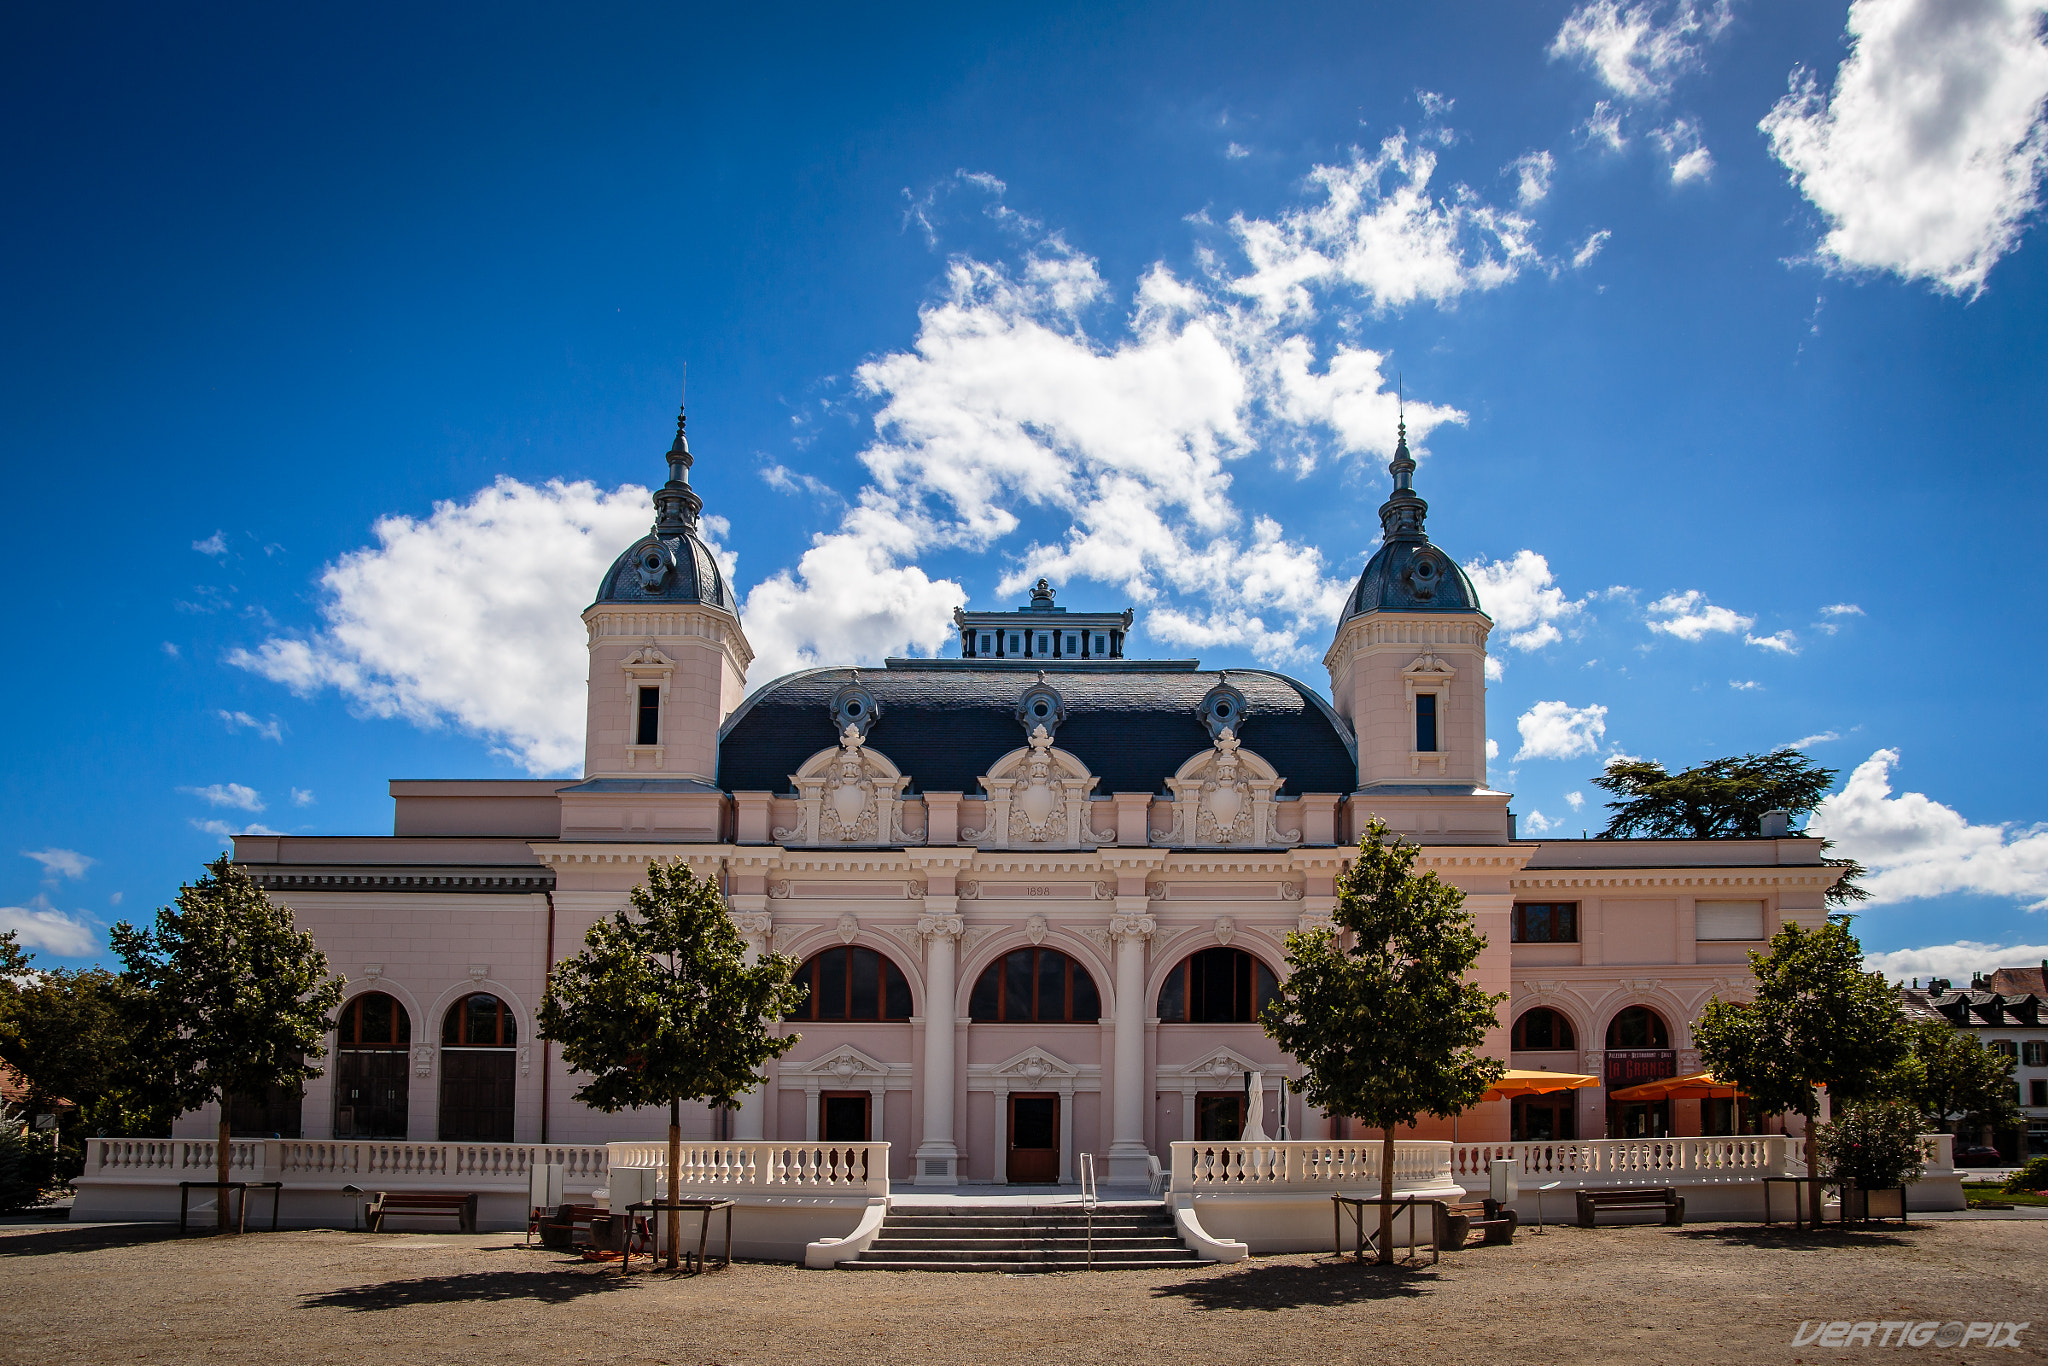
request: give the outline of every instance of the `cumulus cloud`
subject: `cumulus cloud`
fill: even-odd
[[[1498,758],[1500,750],[1497,741],[1490,738],[1486,741],[1486,757],[1490,761]]]
[[[2026,944],[2004,945],[1964,940],[1952,943],[1866,954],[1862,962],[1866,971],[1883,973],[1890,981],[1903,982],[1916,978],[1942,977],[1959,986],[1967,986],[1973,972],[1989,972],[2001,967],[2035,967],[2048,958],[2048,944]]]
[[[1838,269],[1889,271],[1954,295],[1977,295],[1994,263],[2016,246],[2026,221],[2038,206],[2041,174],[2048,161],[2048,128],[2042,118],[2048,95],[2048,43],[2042,36],[2042,0],[1855,0],[1847,15],[1850,51],[1825,95],[1812,71],[1795,67],[1789,90],[1759,125],[1793,182],[1828,223],[1818,249],[1819,259]]]
[[[1623,130],[1621,113],[1615,109],[1610,101],[1597,101],[1592,113],[1582,122],[1577,131],[1582,141],[1589,145],[1602,145],[1610,151],[1619,152],[1627,146],[1628,139]]]
[[[1807,735],[1785,743],[1778,747],[1804,750],[1818,744],[1834,741],[1841,738],[1838,732],[1831,730]]]
[[[269,721],[260,721],[245,711],[216,710],[217,717],[231,730],[249,729],[262,738],[281,743],[283,738],[281,723],[273,716]]]
[[[210,536],[202,540],[192,542],[192,549],[197,552],[217,559],[226,555],[227,549],[224,532],[218,530]]]
[[[230,782],[223,784],[216,783],[205,787],[179,787],[179,792],[198,797],[215,807],[229,807],[254,813],[264,811],[265,805],[258,791],[244,785]]]
[[[1540,701],[1516,720],[1522,743],[1515,761],[1526,759],[1571,759],[1596,752],[1604,735],[1607,707],[1598,704],[1575,708],[1562,701]]]
[[[314,792],[306,789],[292,788],[289,793],[293,804],[299,806],[307,806],[313,804],[315,800]]]
[[[1560,827],[1563,823],[1561,819],[1554,819],[1547,817],[1538,810],[1531,810],[1523,821],[1530,833],[1540,835]]]
[[[1505,168],[1517,176],[1517,202],[1524,207],[1534,206],[1549,195],[1551,179],[1555,169],[1555,156],[1546,149],[1525,154]]]
[[[1745,641],[1747,645],[1778,653],[1789,655],[1798,653],[1796,634],[1789,630],[1782,630],[1767,636],[1760,636],[1745,633]]]
[[[1573,812],[1578,812],[1583,806],[1585,798],[1580,791],[1573,791],[1565,794],[1564,800]]]
[[[1859,860],[1873,871],[1866,881],[1873,905],[1961,893],[2006,897],[2025,902],[2029,909],[2048,909],[2048,825],[1973,824],[1955,810],[1917,792],[1892,796],[1891,772],[1901,759],[1897,749],[1881,749],[1856,767],[1842,790],[1829,796],[1808,820],[1809,831],[1835,841],[1841,853]]]
[[[1649,135],[1661,149],[1669,166],[1672,183],[1676,185],[1708,178],[1714,165],[1711,155],[1702,143],[1697,121],[1687,118],[1678,118],[1668,125],[1653,129]]]
[[[37,851],[23,850],[22,855],[41,864],[47,877],[53,880],[60,878],[78,879],[83,877],[95,860],[76,851],[52,847]]]
[[[1731,20],[1728,0],[1704,8],[1691,0],[1668,6],[1649,1],[1626,5],[1619,0],[1590,0],[1567,15],[1549,48],[1550,58],[1576,60],[1590,67],[1611,91],[1630,102],[1666,98],[1678,76],[1701,65],[1701,45],[1719,34]]]
[[[1664,633],[1679,639],[1695,642],[1712,633],[1746,633],[1755,624],[1753,618],[1710,603],[1698,589],[1668,595],[1653,602],[1646,609],[1650,616],[1647,624],[1652,631]]]
[[[334,688],[362,714],[400,718],[429,729],[451,724],[489,739],[499,751],[535,774],[562,772],[580,763],[584,727],[586,654],[580,614],[610,562],[645,531],[652,518],[646,490],[629,484],[608,492],[586,482],[529,485],[504,477],[468,500],[440,502],[429,517],[387,516],[374,525],[378,545],[347,553],[321,573],[323,628],[307,636],[272,636],[253,650],[233,650],[228,661],[307,695]]]
[[[1746,691],[1761,690],[1762,684],[1752,680],[1731,680],[1729,682],[1730,687],[1738,691]]]
[[[1497,626],[1508,633],[1506,643],[1516,649],[1527,651],[1550,645],[1564,639],[1558,623],[1568,623],[1583,611],[1584,600],[1569,600],[1556,584],[1545,556],[1524,548],[1509,560],[1490,562],[1478,558],[1464,566],[1479,590],[1480,601]]]
[[[39,894],[24,906],[0,907],[0,933],[12,931],[23,948],[42,950],[59,957],[81,957],[94,953],[99,945],[93,929],[80,918],[57,910],[45,896]]]
[[[231,844],[235,835],[280,835],[286,833],[258,823],[240,826],[231,826],[226,821],[193,819],[188,822],[193,828],[216,837],[225,845]]]
[[[1838,617],[1854,615],[1859,616],[1864,615],[1863,609],[1854,604],[1843,603],[1824,606],[1820,609],[1823,615],[1834,617]]]

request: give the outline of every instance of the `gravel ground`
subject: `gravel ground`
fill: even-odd
[[[0,1359],[10,1362],[407,1363],[593,1362],[628,1364],[1119,1362],[1591,1362],[1830,1362],[1863,1353],[1790,1346],[1801,1319],[2033,1321],[2017,1351],[1919,1349],[1914,1360],[2048,1359],[2048,1222],[1975,1220],[1811,1237],[1747,1226],[1561,1228],[1391,1271],[1308,1256],[1262,1257],[1234,1267],[1039,1276],[805,1271],[784,1265],[744,1263],[697,1278],[634,1274],[521,1247],[516,1235],[374,1235],[324,1231],[181,1238],[156,1226],[0,1227]]]

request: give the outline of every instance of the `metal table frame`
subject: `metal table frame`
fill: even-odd
[[[633,1229],[630,1223],[636,1214],[675,1211],[701,1213],[699,1246],[693,1274],[702,1274],[707,1268],[708,1234],[711,1214],[722,1209],[726,1214],[722,1268],[731,1266],[733,1252],[732,1229],[733,1210],[737,1202],[732,1198],[706,1197],[671,1201],[648,1201],[634,1202],[626,1207],[629,1225],[621,1244],[621,1275],[628,1273],[632,1251]],[[649,1242],[650,1261],[658,1261],[658,1239],[651,1236]],[[690,1259],[687,1248],[681,1248],[682,1260],[687,1267]]]
[[[1441,1231],[1446,1214],[1444,1200],[1425,1197],[1364,1197],[1333,1194],[1334,1256],[1342,1257],[1341,1219],[1346,1206],[1350,1206],[1355,1221],[1355,1259],[1363,1263],[1365,1249],[1369,1245],[1378,1253],[1377,1234],[1367,1235],[1364,1225],[1365,1207],[1392,1206],[1396,1217],[1404,1207],[1409,1213],[1409,1257],[1403,1260],[1419,1260],[1415,1253],[1415,1211],[1420,1206],[1432,1206],[1431,1264],[1435,1265],[1440,1258]]]
[[[1822,1186],[1835,1184],[1827,1179],[1811,1176],[1773,1176],[1761,1177],[1764,1199],[1764,1226],[1771,1226],[1777,1221],[1773,1218],[1771,1195],[1774,1184],[1786,1184],[1792,1186],[1793,1212],[1790,1222],[1795,1231],[1808,1225],[1817,1229],[1818,1225],[1811,1217],[1809,1200],[1803,1198],[1803,1188],[1818,1184]]]
[[[247,1197],[250,1190],[270,1190],[274,1196],[270,1231],[278,1231],[282,1182],[221,1182],[179,1181],[180,1209],[179,1230],[181,1234],[187,1232],[189,1194],[191,1189],[212,1189],[221,1193],[219,1198],[226,1199],[230,1193],[239,1193],[241,1198],[237,1203],[236,1233],[246,1233]]]

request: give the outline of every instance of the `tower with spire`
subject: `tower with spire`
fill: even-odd
[[[736,598],[698,527],[704,501],[688,481],[694,461],[686,436],[687,409],[679,410],[674,439],[666,454],[667,478],[652,494],[655,518],[649,532],[613,561],[583,617],[588,633],[589,662],[585,774],[581,796],[596,796],[623,782],[638,797],[715,793],[718,727],[742,700],[753,653],[741,627]],[[600,826],[617,822],[608,808],[589,813]]]
[[[1485,719],[1486,643],[1491,626],[1472,583],[1455,559],[1432,542],[1425,525],[1429,505],[1414,489],[1415,460],[1409,449],[1403,417],[1389,469],[1393,489],[1378,511],[1383,542],[1368,562],[1352,593],[1326,657],[1336,711],[1352,725],[1357,743],[1358,791],[1349,805],[1359,826],[1367,813],[1379,814],[1398,830],[1425,833],[1469,830],[1471,842],[1495,842],[1506,837],[1505,797],[1488,792]]]

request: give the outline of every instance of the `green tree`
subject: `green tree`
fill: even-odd
[[[1853,1182],[1860,1190],[1890,1189],[1919,1178],[1925,1166],[1920,1144],[1921,1116],[1916,1106],[1900,1100],[1869,1100],[1847,1105],[1816,1133],[1810,1150],[1815,1154],[1812,1171],[1838,1181]]]
[[[556,965],[541,1007],[539,1034],[560,1043],[566,1065],[590,1078],[574,1092],[577,1101],[607,1113],[664,1103],[668,1109],[668,1189],[673,1199],[681,1192],[680,1105],[689,1099],[729,1108],[764,1080],[762,1066],[796,1045],[799,1036],[774,1037],[774,1023],[801,1003],[806,991],[793,982],[796,960],[770,954],[751,967],[717,887],[679,861],[650,861],[645,884],[631,889],[630,908],[591,926],[582,951]],[[670,1269],[676,1267],[681,1215],[671,1210],[667,1223]]]
[[[1779,809],[1796,818],[1811,814],[1832,788],[1838,771],[1821,766],[1801,751],[1787,747],[1765,754],[1749,754],[1711,760],[1673,775],[1655,761],[1635,759],[1616,760],[1591,782],[1619,798],[1606,804],[1612,814],[1606,828],[1595,838],[1752,838],[1760,836],[1762,816]],[[1828,904],[1840,906],[1865,900],[1869,894],[1857,881],[1867,870],[1853,859],[1827,858],[1825,862],[1848,870],[1827,893]],[[1833,843],[1822,841],[1824,856]]]
[[[0,1058],[21,1074],[26,1085],[25,1105],[33,1113],[57,1113],[64,1142],[59,1175],[69,1178],[81,1168],[83,1134],[167,1134],[177,1107],[154,1066],[164,1053],[143,1034],[149,1012],[141,990],[123,977],[98,969],[56,969],[37,973],[17,983],[0,1004]]]
[[[40,1205],[48,1201],[57,1182],[56,1157],[48,1138],[28,1127],[27,1116],[13,1106],[0,1102],[0,1211],[10,1211]]]
[[[1393,1197],[1395,1128],[1413,1125],[1423,1112],[1443,1119],[1471,1107],[1504,1070],[1502,1061],[1477,1054],[1506,994],[1489,994],[1465,977],[1487,943],[1462,907],[1463,893],[1430,873],[1413,873],[1418,847],[1390,835],[1385,823],[1373,818],[1341,883],[1332,920],[1350,944],[1328,929],[1287,936],[1288,979],[1260,1016],[1264,1030],[1303,1065],[1304,1076],[1289,1086],[1328,1113],[1346,1115],[1382,1131],[1381,1194],[1386,1202]],[[1380,1260],[1393,1261],[1391,1203],[1381,1204]]]
[[[310,934],[297,930],[289,907],[274,902],[225,854],[206,866],[205,877],[180,889],[175,907],[159,908],[153,930],[144,931],[124,922],[113,926],[109,939],[131,982],[145,994],[138,999],[137,1023],[164,1053],[159,1062],[166,1089],[179,1113],[209,1102],[218,1102],[217,1181],[229,1180],[231,1098],[236,1095],[262,1095],[272,1087],[294,1088],[323,1073],[312,1062],[325,1055],[323,1036],[336,1027],[329,1014],[340,1002],[344,980],[328,976],[327,961]],[[225,1231],[229,1204],[224,1189],[217,1204],[218,1226]]]
[[[1835,1106],[1883,1095],[1888,1076],[1908,1054],[1907,1037],[1893,991],[1882,974],[1863,972],[1861,946],[1845,925],[1831,921],[1812,931],[1790,921],[1771,940],[1768,951],[1747,955],[1757,984],[1752,1002],[1711,1000],[1692,1031],[1704,1065],[1720,1078],[1740,1088],[1764,1114],[1794,1112],[1806,1117],[1810,1132],[1819,1109],[1815,1088],[1825,1086]],[[1817,1184],[1811,1191],[1815,1223],[1819,1221],[1820,1193]]]
[[[1940,1020],[1913,1020],[1906,1025],[1910,1052],[1885,1080],[1884,1093],[1915,1105],[1928,1125],[1944,1133],[1957,1134],[1960,1127],[2003,1129],[2020,1123],[2014,1078],[2014,1060],[1993,1051],[1967,1031]]]

